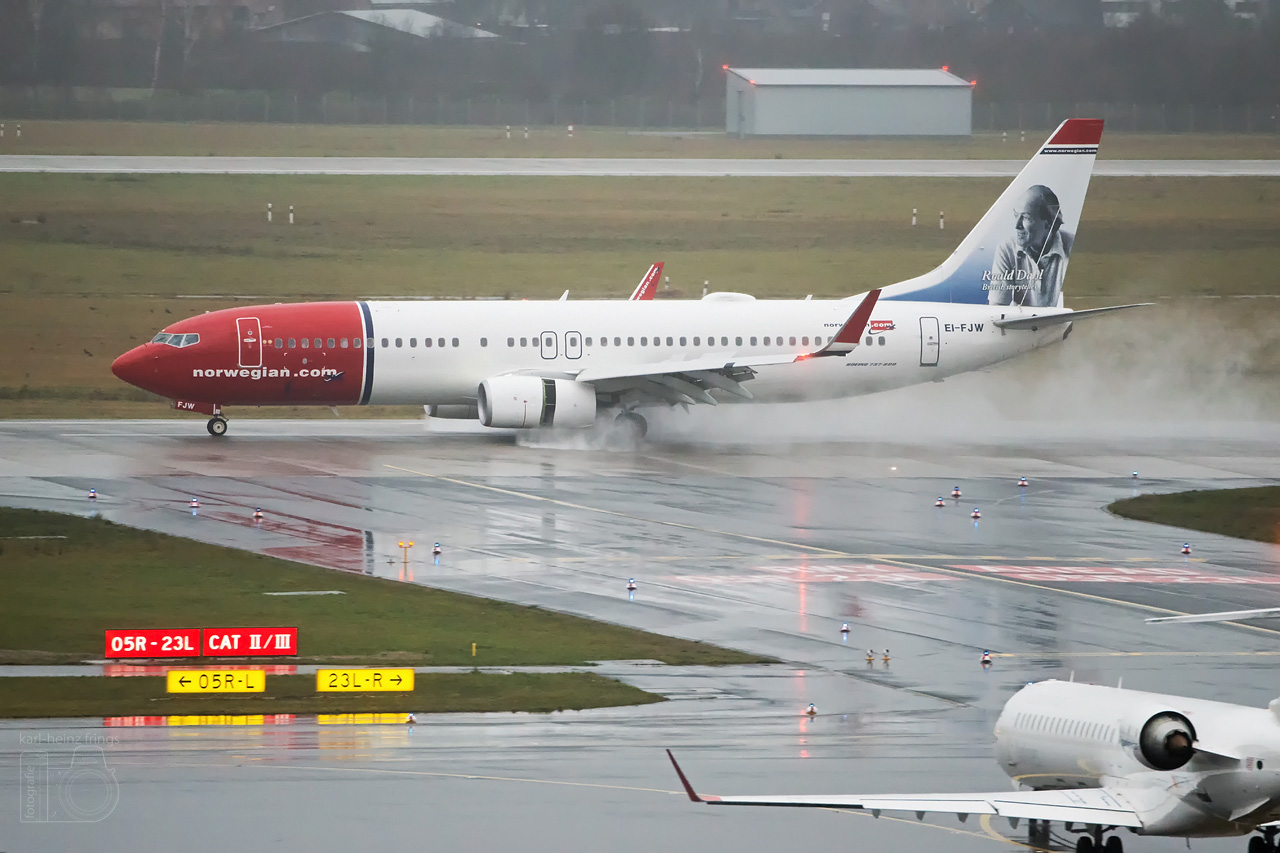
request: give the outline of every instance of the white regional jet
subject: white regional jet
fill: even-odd
[[[1006,792],[848,796],[698,796],[668,749],[670,758],[690,799],[711,805],[782,806],[867,810],[877,817],[884,811],[955,814],[963,823],[969,815],[995,815],[1008,819],[1012,827],[1027,819],[1031,843],[1047,845],[1050,822],[1063,822],[1068,833],[1077,833],[1076,853],[1124,853],[1120,829],[1142,835],[1186,838],[1259,834],[1249,840],[1248,853],[1275,853],[1280,811],[1280,698],[1265,709],[1072,682],[1050,681],[1028,684],[1007,702],[995,726],[995,756],[1004,771],[1025,789]]]
[[[112,363],[117,377],[172,400],[178,409],[209,414],[208,432],[219,437],[228,430],[222,406],[421,404],[438,417],[478,418],[484,426],[501,428],[590,427],[606,411],[640,437],[647,427],[642,414],[647,408],[755,400],[777,402],[848,397],[929,381],[985,367],[1066,338],[1073,321],[1131,305],[1072,312],[1063,307],[1062,287],[1102,130],[1101,120],[1071,119],[1062,124],[944,264],[923,276],[842,300],[756,300],[744,294],[712,293],[699,300],[416,301],[299,303],[230,308],[179,321]]]

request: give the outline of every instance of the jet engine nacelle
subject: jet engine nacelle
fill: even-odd
[[[580,428],[593,426],[596,418],[596,396],[594,386],[574,380],[541,378],[535,376],[508,375],[488,378],[479,386],[478,407],[481,423],[486,427],[525,429],[540,427],[561,427]]]
[[[457,419],[474,420],[479,417],[477,404],[450,404],[448,405],[429,405],[425,407],[426,413],[429,417],[444,419]]]
[[[1149,717],[1138,731],[1136,754],[1142,763],[1154,770],[1169,771],[1180,768],[1189,762],[1196,752],[1195,744],[1196,736],[1194,727],[1186,717],[1174,711],[1161,711]]]

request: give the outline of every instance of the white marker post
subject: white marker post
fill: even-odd
[[[709,286],[709,280],[704,280],[704,285],[702,295],[704,297],[707,295]]]
[[[945,227],[944,222],[944,212],[940,210],[939,215],[939,230],[944,230]]]
[[[22,133],[20,124],[16,124],[16,138],[21,138]]]
[[[917,219],[918,209],[914,208],[912,209],[911,224],[913,228],[917,226]]]
[[[4,123],[0,123],[0,138],[3,138],[5,134],[5,127]]]
[[[664,290],[669,290],[670,286],[670,279],[669,275],[664,277]]]
[[[1003,132],[1002,133],[1002,144],[1007,142],[1007,140],[1008,134],[1007,131]]]
[[[273,219],[272,203],[267,203],[266,219],[268,223],[272,223]]]
[[[523,129],[523,138],[528,141],[529,138],[529,129],[527,125]]]
[[[288,221],[290,225],[294,224],[294,206],[290,204],[289,208]]]
[[[505,125],[505,138],[509,140],[511,137],[511,129],[510,125]]]
[[[567,132],[568,138],[573,138],[574,132],[574,126],[571,124],[567,126]]]

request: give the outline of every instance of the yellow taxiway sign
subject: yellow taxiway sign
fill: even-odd
[[[167,693],[239,693],[264,692],[266,676],[262,670],[170,670],[167,674]]]
[[[316,692],[339,692],[414,691],[414,670],[410,668],[398,668],[396,669],[321,669],[316,672]]]

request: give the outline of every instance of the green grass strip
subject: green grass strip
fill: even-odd
[[[1159,495],[1144,495],[1115,502],[1109,506],[1110,511],[1124,517],[1263,542],[1280,543],[1280,485],[1253,488],[1191,491]]]
[[[26,510],[0,509],[0,663],[59,663],[103,658],[105,629],[298,626],[300,662],[479,666],[576,665],[596,660],[653,659],[680,665],[716,665],[761,662],[761,657],[563,614],[377,578],[318,568],[87,518]],[[343,595],[270,596],[263,593],[338,589]]]
[[[592,673],[524,673],[502,674],[472,672],[416,675],[414,692],[357,694],[315,693],[315,675],[267,676],[266,693],[246,694],[167,695],[163,677],[0,677],[0,718],[36,718],[95,716],[142,716],[299,714],[492,712],[501,711],[546,712],[660,702],[664,698]]]

